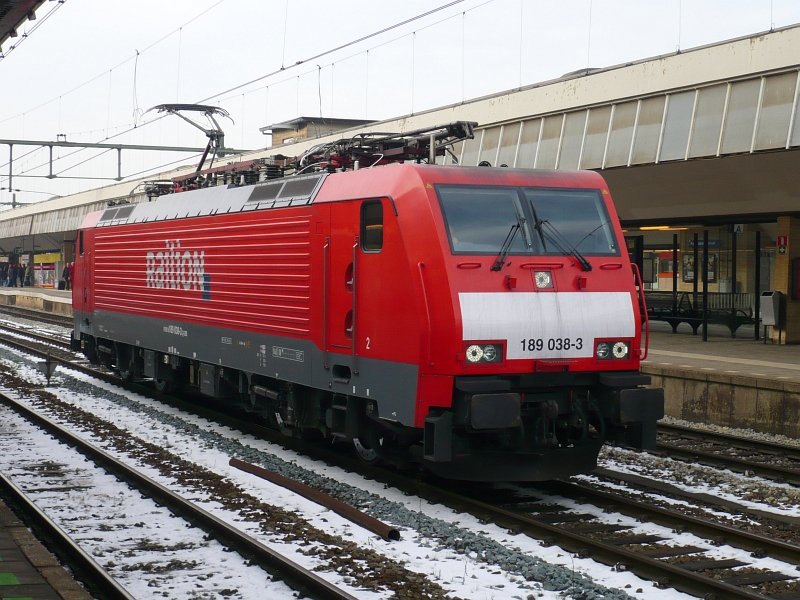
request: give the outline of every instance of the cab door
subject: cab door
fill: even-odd
[[[371,301],[365,285],[370,282],[374,286],[382,271],[376,263],[380,259],[373,255],[383,247],[383,204],[379,199],[343,203],[333,206],[331,214],[331,235],[328,249],[327,304],[326,319],[327,351],[340,354],[336,359],[350,368],[352,373],[358,373],[358,357],[363,349],[369,347],[369,340],[359,333],[365,309],[376,310],[374,304],[368,307],[363,303]]]
[[[330,238],[326,249],[327,255],[325,328],[326,334],[326,350],[331,353],[355,356],[353,339],[356,323],[356,294],[359,241],[359,202],[344,202],[331,206],[331,221]],[[350,361],[338,356],[335,361],[344,362],[351,366]]]
[[[85,312],[91,312],[93,309],[93,298],[90,294],[92,289],[92,267],[91,238],[94,230],[82,230],[77,231],[77,250],[74,265],[71,286],[72,284],[73,309]]]

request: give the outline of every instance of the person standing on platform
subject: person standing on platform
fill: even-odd
[[[34,272],[33,263],[29,263],[25,272],[24,284],[22,285],[29,286],[34,286]]]
[[[70,290],[71,286],[72,272],[71,263],[66,263],[62,272],[62,280],[64,281],[64,285],[63,290]]]

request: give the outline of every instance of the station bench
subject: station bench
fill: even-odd
[[[692,328],[692,332],[696,335],[703,322],[703,310],[695,305],[692,300],[692,294],[688,292],[678,292],[676,302],[671,291],[667,292],[646,291],[645,296],[649,320],[667,322],[676,334],[680,323],[686,323]],[[753,325],[756,321],[751,307],[748,301],[750,294],[736,294],[717,293],[709,295],[709,305],[706,311],[708,324],[725,325],[731,333],[731,337],[736,337],[736,332],[742,325]]]

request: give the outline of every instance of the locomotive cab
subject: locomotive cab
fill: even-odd
[[[593,469],[600,446],[608,440],[636,448],[654,446],[656,421],[663,416],[663,390],[649,387],[650,379],[639,372],[639,363],[647,348],[642,348],[641,297],[624,247],[622,233],[604,181],[594,173],[538,172],[465,168],[461,183],[437,172],[440,182],[432,184],[432,206],[440,211],[439,231],[456,333],[449,357],[443,353],[436,362],[438,374],[452,377],[452,404],[442,408],[431,402],[424,423],[423,457],[430,470],[452,477],[471,479],[492,477],[548,479]]]

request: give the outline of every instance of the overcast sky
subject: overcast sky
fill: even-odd
[[[0,59],[0,139],[53,140],[61,133],[70,141],[204,147],[205,135],[174,116],[163,118],[148,108],[174,102],[215,104],[229,112],[232,120],[221,120],[228,148],[263,148],[267,141],[258,128],[299,116],[387,119],[554,78],[585,67],[604,67],[800,23],[800,3],[796,0],[438,0],[371,1],[269,0],[67,0],[61,5],[49,0],[40,7],[36,17],[3,45],[4,58]],[[14,185],[17,201],[30,202],[106,185],[109,181],[68,177],[115,177],[117,172],[117,155],[55,148],[57,180],[26,175],[48,175],[47,150],[14,146]],[[124,152],[122,175],[131,175],[176,160],[176,154]],[[0,145],[0,187],[8,187],[8,145]],[[385,29],[389,30],[331,53],[336,48]],[[9,202],[12,193],[0,189],[0,201]],[[181,164],[195,162],[191,155],[180,155]]]

